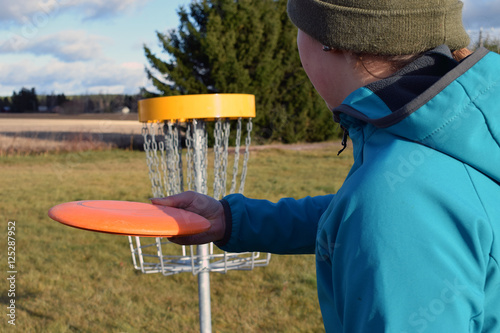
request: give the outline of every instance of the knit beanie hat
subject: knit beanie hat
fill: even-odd
[[[297,27],[323,44],[334,49],[363,53],[383,55],[393,55],[414,54],[426,51],[445,43],[452,51],[466,47],[469,43],[469,38],[462,24],[462,11],[463,3],[458,0],[288,0],[288,14],[291,20]]]

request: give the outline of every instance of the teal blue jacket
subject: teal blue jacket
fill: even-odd
[[[286,198],[276,203],[231,195],[223,199],[228,226],[225,239],[217,244],[226,251],[264,251],[281,254],[316,253],[318,294],[326,332],[395,332],[399,333],[422,332],[500,332],[500,55],[481,49],[459,63],[453,60],[448,47],[442,46],[429,52],[393,76],[354,91],[334,112],[335,117],[348,132],[353,144],[355,162],[340,190],[335,195],[297,199]]]

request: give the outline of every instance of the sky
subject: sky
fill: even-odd
[[[161,53],[155,31],[165,32],[178,27],[178,18],[177,11],[180,6],[187,6],[192,0],[0,0],[0,96],[8,96],[24,87],[36,89],[37,94],[63,93],[67,95],[88,94],[134,94],[139,92],[140,87],[151,87],[144,70],[147,63],[142,45],[150,46],[156,54]],[[479,29],[483,26],[483,35],[500,36],[500,0],[465,0],[463,18],[465,26],[473,39],[477,39]],[[168,55],[164,54],[160,57],[166,61]]]

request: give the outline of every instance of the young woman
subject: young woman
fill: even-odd
[[[465,48],[470,43],[461,23],[462,2],[455,0],[289,0],[288,13],[293,23],[299,28],[297,42],[302,64],[311,81],[353,142],[355,162],[342,187],[335,195],[296,199],[286,198],[276,203],[246,198],[238,194],[230,195],[219,201],[191,192],[167,198],[153,199],[153,203],[180,207],[201,214],[212,222],[212,228],[204,234],[172,240],[180,244],[195,244],[213,241],[225,251],[260,251],[285,254],[316,253],[318,292],[325,328],[330,332],[500,332],[500,56],[480,49],[471,55]]]

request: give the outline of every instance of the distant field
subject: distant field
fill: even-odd
[[[16,221],[16,329],[20,332],[60,333],[65,332],[128,332],[198,332],[198,298],[196,277],[188,273],[167,277],[157,274],[145,275],[134,271],[126,237],[94,233],[66,227],[49,219],[46,214],[50,207],[61,202],[86,199],[129,200],[147,202],[151,194],[144,152],[115,150],[92,151],[22,156],[18,154],[0,157],[0,215],[4,228],[0,242],[0,262],[7,264],[7,221]],[[316,291],[314,256],[282,256],[274,255],[268,267],[247,271],[231,271],[227,274],[211,274],[212,323],[214,332],[322,332],[323,328]],[[251,153],[245,193],[251,197],[273,200],[286,196],[299,198],[308,195],[319,195],[336,192],[352,164],[352,150],[337,156],[335,146],[328,149],[300,150],[262,149]],[[0,299],[2,314],[0,333],[13,331],[7,322],[8,286],[5,280],[0,285]]]
[[[141,133],[143,125],[137,120],[137,114],[91,114],[73,115],[43,114],[14,114],[0,113],[0,156],[16,154],[25,154],[55,152],[66,152],[92,150],[100,150],[114,148],[141,149],[144,141]],[[253,150],[275,148],[294,150],[304,150],[326,148],[335,150],[340,148],[340,142],[326,142],[307,144],[277,144],[261,146],[256,146],[255,141],[251,148]]]
[[[136,148],[142,146],[141,124],[137,119],[137,114],[94,114],[72,115],[44,114],[12,114],[0,113],[0,154],[57,151],[75,151],[91,149],[106,149],[111,147],[128,148]]]
[[[130,113],[126,114],[120,113],[88,113],[75,115],[69,114],[43,113],[0,113],[0,120],[5,119],[74,119],[83,119],[106,120],[128,120],[137,121],[138,117],[137,113]]]

